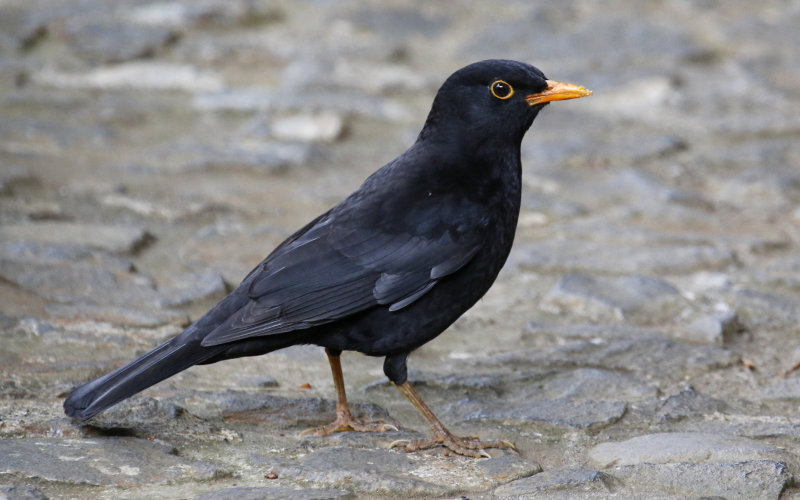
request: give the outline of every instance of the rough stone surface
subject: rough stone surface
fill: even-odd
[[[0,473],[26,478],[52,482],[97,485],[133,486],[153,483],[192,480],[206,480],[228,476],[232,473],[216,464],[189,460],[176,456],[172,447],[166,444],[131,438],[115,438],[100,439],[60,440],[56,442],[45,440],[6,439],[0,442]]]
[[[15,225],[0,227],[0,237],[3,241],[7,241],[88,247],[94,249],[100,249],[116,253],[129,254],[141,249],[151,237],[143,228],[93,224],[71,223],[38,223],[36,224]]]
[[[711,2],[702,0],[526,2],[451,2],[266,0],[5,0],[0,7],[0,484],[0,497],[17,498],[458,498],[800,498],[799,441],[800,347],[800,114],[800,10],[791,2]],[[448,428],[457,434],[512,441],[520,452],[490,450],[493,459],[469,460],[436,448],[408,455],[388,448],[392,442],[427,437],[428,425],[382,374],[382,360],[351,353],[341,356],[353,412],[396,425],[400,430],[374,434],[298,435],[335,418],[334,389],[323,349],[299,345],[264,356],[190,368],[82,425],[63,416],[62,398],[80,383],[120,366],[172,336],[201,315],[287,236],[338,201],[414,141],[441,80],[465,64],[492,56],[530,61],[554,79],[579,83],[595,91],[591,98],[555,103],[544,110],[522,144],[523,200],[514,250],[491,291],[445,333],[409,356],[409,379]]]
[[[601,471],[586,469],[561,469],[550,471],[545,471],[539,474],[516,480],[499,487],[493,492],[499,499],[550,498],[571,498],[595,495],[599,497],[608,496],[617,489],[615,484],[617,480],[612,476]]]
[[[592,461],[604,467],[633,465],[638,464],[679,463],[683,462],[700,463],[729,462],[734,463],[758,460],[768,460],[790,462],[797,460],[795,456],[771,445],[760,443],[751,439],[720,434],[694,433],[664,433],[635,437],[622,442],[610,443],[602,443],[589,450],[588,455]]]
[[[745,461],[747,462],[705,464],[683,463],[652,464],[646,463],[634,466],[618,467],[607,471],[626,485],[624,490],[618,493],[630,497],[640,497],[685,498],[689,496],[700,498],[750,499],[759,498],[779,498],[792,481],[792,475],[785,463],[769,461]]]
[[[11,500],[47,500],[48,497],[36,488],[20,485],[0,485],[0,493],[4,499]]]
[[[194,500],[344,500],[356,498],[353,493],[343,490],[315,489],[296,489],[277,487],[233,487],[199,495]]]
[[[303,457],[293,465],[276,465],[273,469],[282,477],[289,477],[306,484],[314,484],[337,488],[347,487],[373,494],[392,495],[406,495],[424,497],[452,494],[469,489],[484,490],[498,484],[534,474],[541,470],[539,465],[512,455],[505,455],[481,461],[468,460],[461,458],[432,458],[386,450],[363,450],[350,448],[326,447]]]
[[[621,320],[625,319],[652,322],[662,321],[679,313],[685,304],[679,290],[661,279],[645,276],[625,276],[614,279],[607,279],[579,274],[568,274],[561,279],[542,301],[541,307],[556,314],[569,313],[578,316],[585,316],[592,320]]]

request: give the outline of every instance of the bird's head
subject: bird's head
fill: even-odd
[[[420,138],[435,136],[448,140],[456,136],[463,138],[470,137],[474,140],[510,142],[518,144],[540,110],[551,101],[571,99],[587,96],[593,93],[581,86],[550,80],[537,68],[531,65],[511,60],[486,60],[471,64],[453,73],[444,83],[438,92]]]

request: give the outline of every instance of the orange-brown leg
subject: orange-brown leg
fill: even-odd
[[[394,441],[389,447],[402,446],[410,452],[442,445],[458,454],[477,458],[482,457],[491,457],[483,448],[489,448],[516,449],[514,445],[507,441],[486,440],[470,437],[459,437],[454,435],[444,426],[407,381],[397,387],[419,411],[429,424],[433,432],[433,437],[429,439],[422,439],[410,441]]]
[[[356,418],[352,417],[347,400],[344,383],[340,360],[340,353],[335,353],[326,348],[326,352],[330,364],[337,396],[337,402],[336,409],[337,416],[335,421],[327,425],[315,428],[308,429],[302,432],[300,436],[312,434],[319,436],[326,436],[334,433],[347,431],[366,432],[384,432],[390,430],[399,430],[393,425],[384,423],[380,421],[370,421],[360,418]]]

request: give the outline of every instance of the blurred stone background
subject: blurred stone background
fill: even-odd
[[[0,497],[13,498],[459,498],[799,498],[800,450],[800,373],[786,373],[800,358],[800,29],[800,1],[755,2],[714,0],[506,2],[179,0],[3,0],[0,8]],[[517,244],[493,291],[446,333],[410,356],[411,379],[441,418],[457,433],[514,440],[520,450],[480,460],[447,455],[440,449],[409,455],[385,449],[390,442],[429,432],[420,416],[382,376],[380,360],[346,352],[343,361],[348,390],[359,411],[399,423],[399,433],[298,438],[299,431],[334,418],[334,395],[327,363],[320,348],[305,347],[188,370],[104,414],[87,427],[74,426],[61,411],[68,390],[141,354],[204,312],[287,235],[349,193],[371,172],[403,151],[415,138],[438,86],[454,69],[483,58],[509,58],[534,63],[551,78],[582,84],[596,92],[592,98],[555,104],[544,110],[523,144],[525,191]]]

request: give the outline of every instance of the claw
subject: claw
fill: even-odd
[[[441,445],[453,452],[460,455],[476,458],[493,458],[484,448],[498,448],[503,449],[510,448],[516,451],[516,447],[511,443],[507,441],[481,441],[476,438],[463,438],[447,433],[441,433],[430,439],[406,440],[396,440],[390,443],[387,447],[389,449],[401,447],[407,452],[414,452],[420,450],[432,448]]]
[[[411,443],[407,440],[396,440],[388,444],[387,449],[391,449],[398,446],[406,446]]]
[[[424,402],[420,396],[407,381],[396,386],[420,412],[428,422],[433,431],[433,437],[429,439],[422,439],[411,441],[395,441],[388,446],[392,448],[404,442],[406,451],[411,452],[443,445],[451,451],[461,455],[477,458],[481,457],[492,458],[483,448],[510,448],[516,451],[516,447],[508,441],[482,441],[478,438],[468,437],[460,437],[452,435]]]
[[[319,429],[315,428],[309,428],[302,431],[298,434],[298,437],[303,437],[314,433]]]

